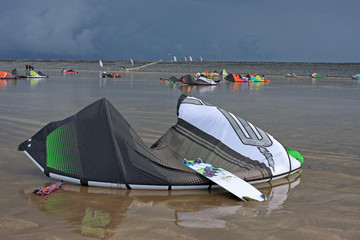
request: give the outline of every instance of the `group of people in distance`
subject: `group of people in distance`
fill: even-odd
[[[29,65],[31,64],[25,66],[25,73],[27,76],[30,75],[30,71],[33,71],[34,69],[34,65]]]

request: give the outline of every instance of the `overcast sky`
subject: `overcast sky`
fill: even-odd
[[[182,56],[202,56],[209,61],[272,61],[281,62],[285,61],[306,62],[360,62],[360,0],[130,0],[126,1],[120,0],[2,0],[0,11],[0,43],[1,59],[80,59],[127,60],[131,56],[136,60],[169,60],[168,52],[178,58]]]

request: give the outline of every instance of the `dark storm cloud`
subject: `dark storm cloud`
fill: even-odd
[[[23,58],[66,59],[127,59],[132,55],[135,59],[148,60],[167,59],[166,54],[171,53],[178,56],[191,55],[195,57],[201,55],[210,60],[237,61],[314,61],[337,62],[360,62],[359,32],[356,28],[360,19],[358,12],[360,2],[353,0],[286,1],[280,0],[269,1],[263,0],[244,1],[226,0],[222,1],[194,0],[173,1],[167,0],[98,1],[86,0],[69,1],[39,0],[28,1],[14,0],[6,0],[1,3],[0,28],[2,34],[0,47],[2,59]]]
[[[5,56],[9,58],[19,58],[48,56],[48,58],[60,56],[75,56],[77,55],[86,57],[89,54],[97,53],[94,44],[94,40],[96,39],[99,26],[96,25],[96,18],[99,18],[95,8],[83,1],[34,1],[11,1],[11,5],[2,9],[1,20],[1,31],[9,33],[1,39],[2,44],[1,49]]]

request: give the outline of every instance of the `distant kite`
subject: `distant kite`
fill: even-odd
[[[130,61],[133,67],[135,66],[135,62],[133,58],[131,57],[130,56]]]

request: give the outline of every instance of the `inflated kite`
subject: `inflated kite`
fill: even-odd
[[[74,115],[63,120],[49,123],[33,136],[19,145],[19,150],[24,151],[40,170],[50,177],[82,185],[136,189],[174,189],[207,188],[213,186],[212,182],[183,164],[184,159],[201,159],[215,166],[222,168],[251,183],[263,182],[288,176],[301,168],[303,159],[297,152],[286,148],[269,134],[241,118],[220,108],[193,97],[182,95],[178,101],[177,109],[178,119],[176,124],[166,131],[164,135],[149,148],[142,140],[123,117],[107,99],[103,98],[89,105]]]

